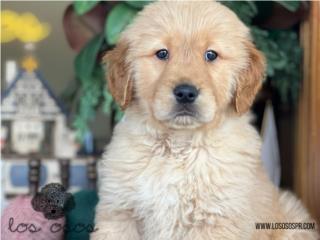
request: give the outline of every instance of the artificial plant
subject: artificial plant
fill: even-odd
[[[66,11],[64,22],[66,35],[72,48],[79,52],[75,59],[75,71],[78,82],[71,91],[69,90],[65,96],[68,100],[73,100],[77,99],[77,108],[74,126],[77,130],[79,139],[81,139],[88,130],[88,122],[94,119],[96,111],[101,110],[105,113],[110,115],[116,121],[121,118],[121,111],[110,95],[104,76],[104,70],[101,64],[101,55],[106,51],[112,48],[116,43],[120,34],[130,22],[134,19],[136,15],[149,1],[102,2],[93,0],[82,1],[75,1]],[[282,30],[274,30],[261,27],[256,20],[266,12],[259,2],[249,1],[223,1],[222,3],[234,11],[239,17],[251,30],[254,41],[256,45],[265,54],[268,63],[267,72],[268,80],[281,97],[283,102],[293,101],[297,98],[299,86],[299,69],[301,50],[299,46],[298,37],[295,31],[290,29]],[[285,9],[285,11],[294,13],[299,10],[301,2],[276,1],[269,4],[275,4]],[[81,33],[74,30],[82,27],[86,29]],[[79,43],[78,39],[85,39]]]

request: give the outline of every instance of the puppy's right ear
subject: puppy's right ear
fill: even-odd
[[[126,60],[128,49],[128,45],[125,41],[121,40],[114,49],[110,51],[104,56],[103,60],[107,65],[107,73],[106,77],[108,82],[108,88],[116,102],[118,103],[122,110],[126,109],[132,100],[133,92],[133,84],[132,77],[130,73],[130,66]]]

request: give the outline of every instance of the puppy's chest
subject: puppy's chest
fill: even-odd
[[[146,169],[143,172],[137,179],[137,197],[135,213],[148,224],[153,223],[157,225],[162,229],[170,229],[174,232],[179,232],[179,229],[190,226],[200,226],[204,224],[214,224],[217,217],[224,216],[226,207],[221,204],[225,193],[219,192],[224,186],[223,181],[217,177],[220,170],[213,165],[214,161],[214,156],[210,154],[203,148],[194,148],[185,146],[167,149],[166,147],[152,149]],[[224,187],[227,192],[227,186]]]

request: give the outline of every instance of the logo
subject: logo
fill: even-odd
[[[72,210],[75,206],[75,202],[73,197],[71,193],[66,192],[66,190],[61,184],[57,183],[51,183],[44,186],[41,190],[41,192],[37,193],[33,198],[31,202],[32,206],[35,211],[42,212],[45,218],[52,220],[61,218],[68,212]]]

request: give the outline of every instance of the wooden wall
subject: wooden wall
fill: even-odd
[[[301,43],[304,50],[303,69],[303,80],[296,126],[297,131],[296,136],[294,174],[294,185],[295,191],[309,210],[315,219],[320,223],[320,1],[312,1],[310,4],[310,12],[307,19],[302,23],[301,30]]]

